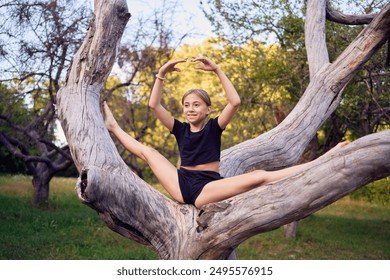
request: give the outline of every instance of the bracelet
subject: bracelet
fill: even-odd
[[[157,73],[155,76],[155,77],[160,80],[163,81],[167,79],[159,76],[158,75]]]

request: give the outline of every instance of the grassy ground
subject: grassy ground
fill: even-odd
[[[87,259],[98,260],[121,259],[156,259],[156,255],[150,250],[109,230],[100,220],[95,211],[80,203],[74,191],[75,179],[56,178],[52,181],[50,195],[50,206],[48,210],[35,209],[30,206],[32,194],[31,178],[23,176],[0,176],[0,259],[12,259],[16,260],[29,259],[39,260],[44,259]],[[242,244],[236,251],[239,259],[347,259],[390,259],[390,206],[376,206],[366,202],[356,201],[345,198],[299,222],[297,240],[286,240],[281,229],[253,237]]]

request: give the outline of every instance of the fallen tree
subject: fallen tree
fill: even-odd
[[[390,175],[390,129],[364,137],[339,150],[335,150],[310,163],[306,169],[285,179],[217,203],[206,205],[200,210],[190,205],[179,204],[166,197],[137,176],[123,162],[105,126],[100,110],[99,96],[114,63],[117,48],[130,15],[125,0],[96,1],[94,6],[95,12],[86,39],[74,58],[65,83],[58,93],[58,112],[74,161],[80,173],[77,189],[80,200],[96,210],[108,227],[122,235],[146,245],[155,251],[161,259],[225,259],[241,243],[253,235],[272,230],[289,223],[303,218],[348,194],[370,182]],[[385,7],[334,62],[330,63],[327,52],[324,35],[327,5],[326,0],[308,1],[305,33],[311,77],[311,81],[304,95],[284,121],[271,131],[223,151],[221,161],[221,172],[223,176],[233,176],[256,168],[277,169],[292,165],[298,160],[319,128],[340,103],[343,89],[359,69],[390,37],[390,3]]]

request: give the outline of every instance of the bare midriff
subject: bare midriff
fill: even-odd
[[[210,171],[219,172],[220,162],[218,161],[213,161],[215,162],[205,163],[207,164],[202,164],[194,166],[181,166],[184,168],[189,170],[206,171]]]

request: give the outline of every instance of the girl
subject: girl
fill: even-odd
[[[223,200],[233,196],[250,190],[261,185],[281,179],[302,169],[304,165],[295,166],[281,170],[273,171],[256,170],[252,172],[228,178],[221,177],[219,173],[219,167],[221,143],[221,134],[232,119],[240,104],[240,98],[231,82],[217,64],[206,57],[195,57],[191,61],[203,63],[197,69],[213,72],[217,75],[225,92],[228,103],[217,118],[206,121],[211,111],[211,101],[206,91],[199,89],[193,89],[184,94],[182,101],[184,116],[187,122],[183,123],[175,119],[171,115],[161,104],[162,87],[166,74],[176,71],[180,73],[180,69],[175,66],[180,63],[185,63],[188,59],[182,59],[171,61],[162,66],[158,72],[149,102],[150,107],[158,119],[175,135],[179,148],[181,163],[179,170],[157,151],[138,142],[120,128],[106,103],[103,104],[107,129],[112,132],[126,149],[145,161],[150,167],[161,184],[174,199],[180,203],[192,204],[199,208],[206,204]]]

